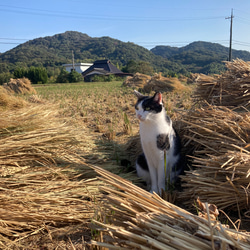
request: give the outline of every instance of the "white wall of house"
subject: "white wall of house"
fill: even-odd
[[[75,70],[76,71],[79,73],[82,73],[83,72],[91,66],[94,64],[91,63],[76,63],[74,64]],[[73,68],[73,64],[65,64],[61,65],[64,66],[66,70],[66,71],[71,72],[71,71]]]

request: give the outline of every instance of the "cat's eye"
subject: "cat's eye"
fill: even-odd
[[[149,111],[150,109],[150,107],[146,107],[145,110],[145,111]]]

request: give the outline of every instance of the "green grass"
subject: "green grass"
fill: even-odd
[[[35,88],[39,95],[46,99],[55,99],[63,97],[61,96],[68,97],[75,97],[75,98],[82,94],[89,95],[87,94],[97,93],[101,93],[106,91],[111,92],[113,92],[117,90],[122,87],[121,86],[122,82],[116,81],[114,82],[104,82],[88,83],[84,82],[76,83],[60,83],[54,84],[34,85]]]
[[[132,129],[128,127],[131,119],[134,120],[134,102],[135,98],[131,89],[122,87],[122,81],[116,81],[112,82],[81,83],[59,84],[50,84],[34,86],[38,95],[49,102],[55,103],[59,104],[61,117],[73,119],[79,123],[85,123],[85,125],[93,130],[93,131],[103,133],[106,138],[114,140],[117,134],[132,133]],[[124,119],[125,115],[127,119]]]
[[[96,82],[90,83],[82,82],[78,83],[56,84],[34,85],[38,95],[49,102],[59,104],[61,117],[73,119],[81,126],[82,123],[93,131],[101,133],[109,140],[122,140],[128,136],[135,135],[139,130],[138,121],[135,116],[134,105],[136,101],[132,88],[124,87],[122,85],[122,81],[116,81],[112,82]],[[191,107],[190,92],[182,92],[184,93],[171,92],[163,94],[164,101],[167,112],[170,117],[176,119],[176,109],[187,109]]]

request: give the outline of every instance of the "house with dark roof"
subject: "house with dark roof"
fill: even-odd
[[[94,62],[92,66],[91,66],[83,72],[82,73],[83,78],[84,76],[84,81],[89,82],[91,82],[94,76],[97,75],[101,75],[105,76],[112,75],[123,77],[130,75],[132,74],[124,73],[116,67],[109,61],[111,60],[98,60]]]
[[[79,73],[81,74],[83,72],[91,66],[94,64],[92,63],[76,63],[72,64],[65,64],[61,65],[64,66],[67,72],[72,72],[70,71],[74,70]]]

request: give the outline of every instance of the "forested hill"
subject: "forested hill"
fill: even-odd
[[[174,73],[186,73],[190,72],[213,73],[217,73],[225,67],[223,61],[228,60],[228,48],[218,44],[206,42],[194,42],[184,47],[180,48],[165,46],[157,46],[150,50],[130,42],[123,42],[119,40],[108,37],[91,37],[86,34],[74,31],[67,31],[67,32],[28,41],[4,53],[0,54],[0,73],[12,71],[17,67],[28,67],[32,66],[39,67],[45,67],[51,75],[60,69],[63,63],[72,63],[72,49],[74,53],[75,62],[94,62],[95,60],[108,59],[115,65],[122,69],[125,66],[131,61],[135,62],[142,61],[146,62],[151,65],[156,72],[163,72],[163,74]],[[233,50],[233,58],[240,58],[244,60],[250,60],[250,53],[246,51],[241,51]]]
[[[37,66],[42,66],[47,68],[53,68],[61,65],[65,63],[72,63],[72,49],[74,52],[74,56],[75,62],[94,62],[95,60],[108,59],[115,65],[119,67],[125,66],[130,60],[149,62],[155,71],[163,71],[166,69],[178,72],[182,70],[183,67],[160,56],[158,56],[143,47],[130,42],[124,42],[108,37],[93,38],[83,33],[72,31],[68,31],[64,33],[28,41],[0,55],[0,65],[2,62],[2,68],[7,67],[11,70],[17,65],[22,67]]]
[[[185,66],[187,70],[192,72],[211,73],[216,73],[224,68],[224,64],[221,62],[228,60],[229,54],[229,48],[228,48],[216,43],[204,42],[201,41],[197,42],[193,42],[186,46],[180,48],[167,46],[157,46],[151,50],[155,55],[159,55],[169,60]],[[246,61],[250,61],[250,53],[246,51],[238,50],[232,50],[232,58],[234,59],[238,58],[242,59]]]

